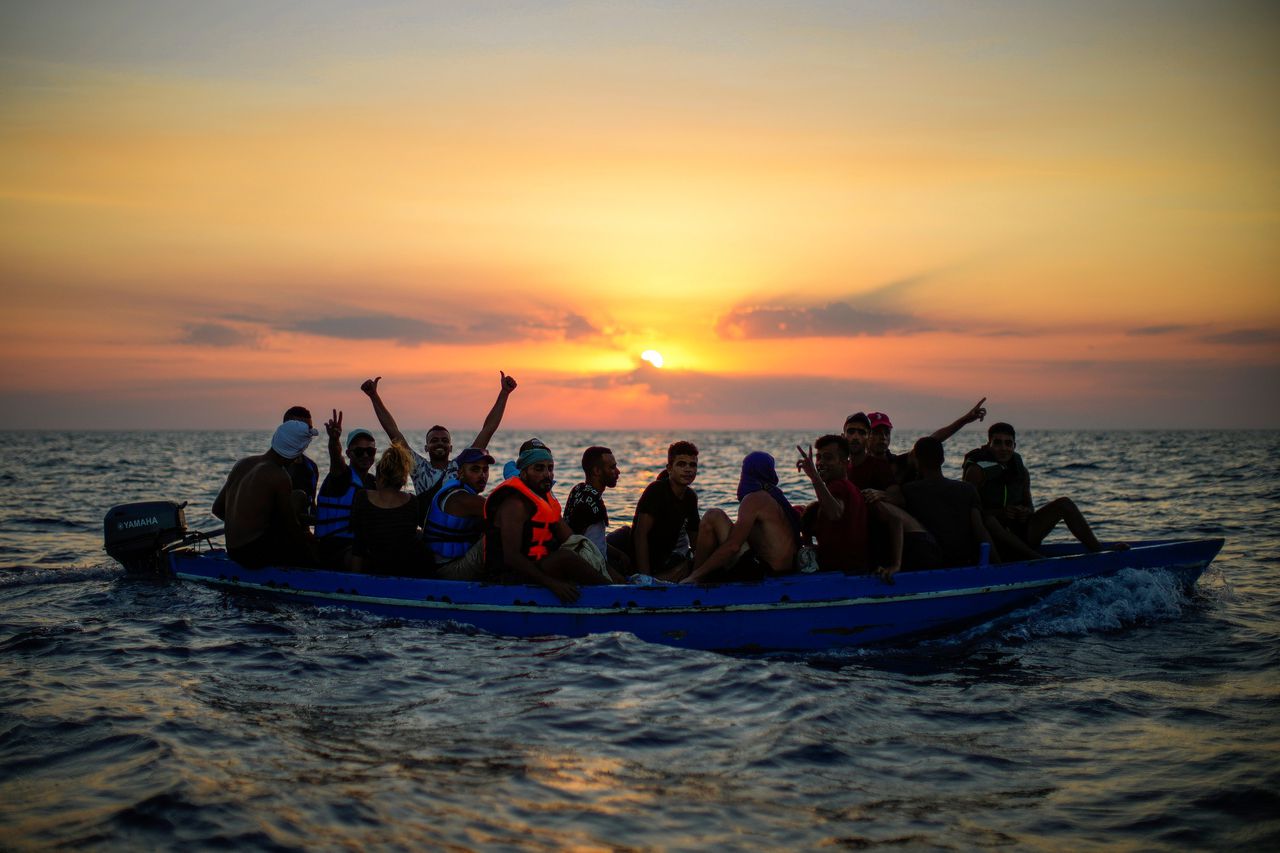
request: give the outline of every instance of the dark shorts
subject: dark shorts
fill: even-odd
[[[937,569],[943,567],[944,559],[940,546],[929,532],[909,532],[904,534],[902,567],[903,571],[911,571]]]
[[[269,529],[258,538],[244,545],[228,549],[228,555],[237,563],[246,568],[261,568],[269,566],[305,566],[310,564],[310,560],[299,550],[288,536],[281,531]]]
[[[748,549],[729,565],[721,568],[704,577],[701,582],[710,583],[741,582],[758,582],[774,574],[768,563],[758,557],[753,550]]]
[[[623,553],[629,561],[634,562],[634,540],[631,525],[625,525],[607,534],[606,539],[607,545]],[[665,556],[662,566],[656,569],[657,573],[661,573],[671,570],[689,558],[688,554],[680,550],[675,550]]]

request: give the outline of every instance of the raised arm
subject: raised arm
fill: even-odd
[[[328,450],[330,462],[330,472],[342,472],[349,468],[343,456],[341,445],[341,439],[343,419],[343,413],[338,410],[333,410],[333,417],[324,424],[328,437]]]
[[[984,405],[986,398],[984,397],[968,411],[951,423],[935,431],[931,437],[943,443],[966,425],[974,421],[980,421],[985,419],[986,411]]]
[[[508,397],[517,387],[516,380],[500,371],[500,391],[484,422],[481,430],[475,439],[471,446],[480,449],[487,449],[488,443],[499,427],[504,414]]]
[[[383,402],[378,391],[381,376],[366,380],[361,385],[361,390],[369,396],[376,416],[382,428],[388,435],[392,443],[397,443],[409,447],[408,443],[399,429],[394,418]]]
[[[798,444],[796,448],[800,455],[797,464],[797,468],[808,476],[812,484],[819,503],[819,510],[822,517],[830,521],[838,521],[844,513],[845,506],[843,501],[834,497],[826,483],[821,479],[813,460],[813,451],[812,444],[807,452]]]

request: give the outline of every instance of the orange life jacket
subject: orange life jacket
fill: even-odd
[[[522,548],[527,557],[536,563],[548,555],[553,537],[551,527],[562,518],[561,505],[553,494],[549,493],[544,497],[537,494],[517,475],[506,480],[493,490],[485,501],[484,514],[487,526],[491,526],[490,506],[503,489],[511,489],[523,496],[533,503],[535,511],[531,519],[525,524],[522,537]]]

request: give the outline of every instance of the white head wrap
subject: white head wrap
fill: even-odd
[[[303,454],[313,437],[319,435],[318,431],[301,421],[291,420],[281,424],[276,429],[271,442],[271,449],[286,459],[293,459]]]

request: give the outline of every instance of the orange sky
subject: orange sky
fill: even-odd
[[[1280,426],[1280,192],[1277,40],[1280,14],[1271,4],[656,3],[636,11],[605,3],[306,4],[7,4],[0,12],[0,333],[3,427],[267,427],[291,403],[369,413],[358,382],[376,374],[402,425],[479,424],[503,368],[521,381],[507,424],[531,427],[832,427],[853,409],[886,409],[900,425],[935,427],[986,395],[993,415],[1030,427]],[[662,371],[639,362],[646,348],[665,354]]]

